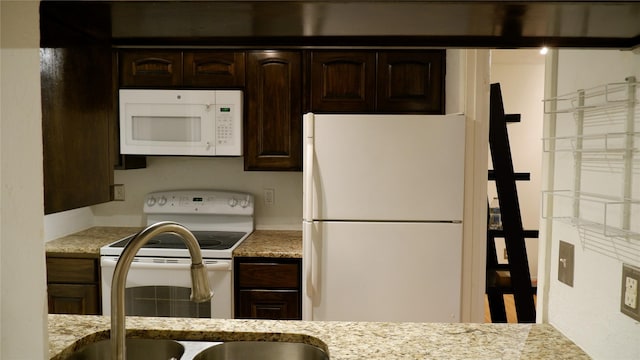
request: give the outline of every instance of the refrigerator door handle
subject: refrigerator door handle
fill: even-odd
[[[302,310],[303,320],[313,320],[313,300],[315,296],[316,273],[313,246],[313,239],[312,235],[313,227],[313,222],[307,221],[303,221],[303,272],[304,275],[303,280],[303,306]]]
[[[312,193],[313,186],[314,150],[314,139],[313,135],[314,131],[314,113],[308,113],[304,115],[303,123],[304,127],[304,142],[305,140],[303,171],[304,177],[303,188],[304,198],[303,219],[307,221],[313,221],[313,191]]]

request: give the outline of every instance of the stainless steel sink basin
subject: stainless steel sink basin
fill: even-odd
[[[237,341],[233,342],[226,342],[209,348],[204,350],[195,356],[193,360],[253,360],[257,359],[264,360],[329,360],[328,356],[322,349],[308,344],[288,342],[270,342],[248,341]]]
[[[184,346],[178,342],[173,340],[155,339],[126,339],[126,358],[129,360],[136,360],[161,359],[165,360],[181,358],[185,350]],[[102,340],[88,345],[73,353],[68,359],[71,360],[111,360],[111,355],[110,340]]]
[[[163,339],[126,339],[126,360],[227,360],[231,359],[242,360],[329,360],[328,355],[321,349],[315,346],[300,343],[288,342],[233,341],[229,342],[197,341],[190,341]],[[110,340],[102,340],[85,346],[71,355],[67,360],[111,360],[111,347]]]

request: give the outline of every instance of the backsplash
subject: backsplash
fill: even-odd
[[[113,201],[108,203],[92,206],[96,225],[115,225],[136,226],[145,224],[142,212],[143,196],[152,191],[183,189],[208,189],[241,191],[253,194],[256,202],[255,211],[256,229],[300,229],[302,214],[302,172],[244,172],[242,157],[217,158],[205,157],[147,157],[147,168],[143,169],[115,171],[114,180],[115,184],[125,184],[125,201]],[[265,206],[264,189],[274,189],[274,205]]]
[[[253,194],[256,202],[255,211],[255,221],[256,229],[300,230],[302,218],[302,172],[269,172],[265,171],[255,172],[243,171],[243,157],[214,158],[210,157],[149,157],[147,159],[147,168],[131,170],[116,170],[114,176],[114,184],[124,184],[125,194],[125,201],[114,201],[89,207],[51,215],[45,216],[45,240],[49,240],[93,226],[142,226],[147,222],[142,211],[144,195],[152,191],[183,189],[208,189],[241,191]],[[274,205],[265,205],[264,196],[264,189],[274,189]]]

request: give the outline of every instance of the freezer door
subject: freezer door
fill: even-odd
[[[321,220],[445,220],[462,220],[463,208],[465,128],[464,115],[442,116],[412,115],[313,115],[313,146],[305,146],[305,152],[314,151],[311,158],[307,152],[305,159],[313,165],[311,192],[312,210],[312,219]]]
[[[323,222],[312,222],[305,230],[304,236],[305,258],[305,294],[303,308],[310,313],[302,314],[306,320],[441,322],[460,322],[461,260],[462,224]]]

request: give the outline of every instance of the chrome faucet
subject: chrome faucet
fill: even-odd
[[[125,338],[126,340],[125,317],[124,308],[126,279],[130,266],[137,252],[153,237],[159,234],[169,232],[177,234],[185,243],[189,251],[191,259],[191,278],[192,284],[191,301],[202,302],[209,300],[213,295],[208,282],[206,268],[202,260],[201,250],[197,240],[191,232],[183,226],[177,223],[168,221],[156,223],[139,232],[125,247],[119,258],[115,268],[112,282],[111,297],[111,360],[126,360]]]

